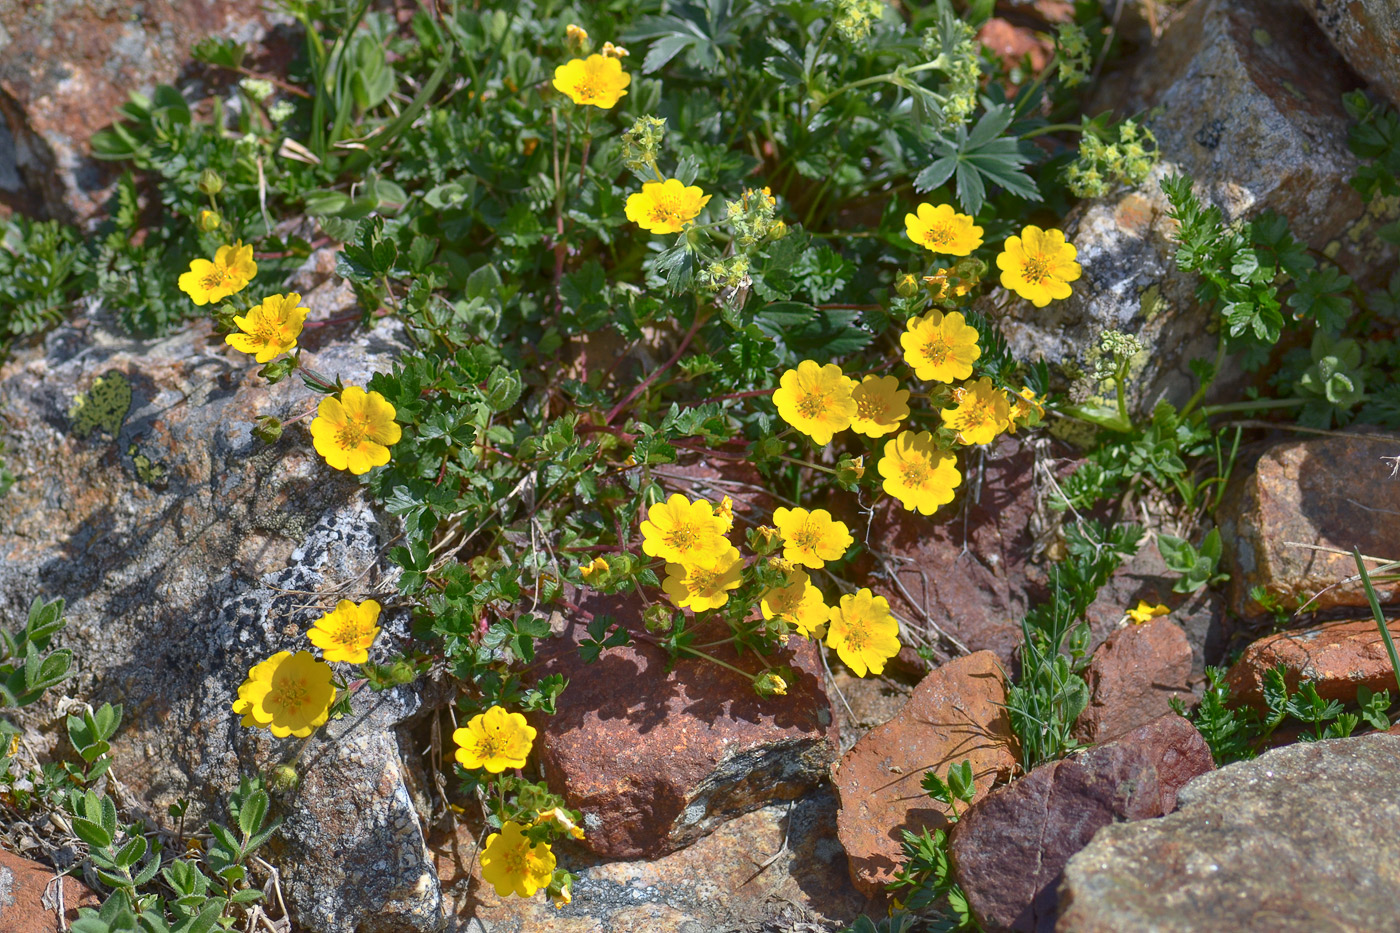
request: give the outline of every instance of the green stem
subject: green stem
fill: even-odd
[[[1073,123],[1062,123],[1060,124],[1053,124],[1030,131],[1019,136],[1018,139],[1022,140],[1026,140],[1040,136],[1058,132],[1079,131],[1083,130],[1081,124]]]
[[[833,99],[847,91],[882,82],[890,82],[903,86],[902,80],[905,76],[942,67],[939,62],[928,62],[909,68],[901,68],[894,71],[872,76],[849,83],[836,89],[829,94],[820,97],[812,111],[813,115]]]
[[[1209,416],[1230,412],[1297,407],[1308,403],[1313,399],[1293,398],[1273,399],[1247,401],[1211,406],[1202,407],[1202,415]],[[1369,396],[1364,395],[1357,399],[1357,403],[1369,400]]]
[[[808,467],[827,473],[834,476],[839,475],[837,470],[810,462],[779,454],[778,459],[796,465]]]
[[[1219,337],[1216,357],[1209,379],[1204,380],[1180,412],[1180,418],[1184,419],[1204,397],[1219,371],[1223,362],[1226,346],[1223,332]]]
[[[1400,687],[1400,657],[1379,604],[1378,598],[1359,550],[1354,547],[1352,552],[1359,574],[1367,595],[1370,607],[1387,650],[1397,682],[1397,687]]]

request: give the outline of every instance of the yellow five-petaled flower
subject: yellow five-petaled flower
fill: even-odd
[[[946,382],[969,378],[972,373],[972,365],[981,355],[978,330],[966,323],[964,315],[956,311],[945,314],[937,309],[926,315],[908,319],[905,332],[899,337],[907,361],[919,379]]]
[[[1010,405],[1005,392],[994,387],[988,377],[984,377],[958,391],[957,398],[959,403],[954,409],[945,409],[943,416],[944,424],[957,431],[959,442],[968,445],[987,444],[1010,425]]]
[[[484,713],[474,716],[466,726],[454,730],[452,737],[458,748],[454,757],[466,769],[484,768],[491,774],[524,767],[537,731],[529,725],[522,714],[508,712],[500,706],[492,706]]]
[[[928,203],[920,203],[914,213],[905,215],[906,233],[910,239],[934,253],[955,256],[967,256],[983,244],[983,228],[974,224],[972,216],[956,213],[951,206],[946,204],[935,206]]]
[[[178,285],[198,306],[219,301],[242,290],[256,276],[257,268],[251,244],[246,246],[240,241],[232,245],[225,245],[218,248],[212,261],[201,258],[191,260],[189,270],[179,277]]]
[[[961,483],[961,475],[957,469],[954,454],[935,445],[931,432],[906,431],[885,443],[884,455],[878,464],[884,491],[898,499],[906,509],[931,516],[938,507],[953,500],[955,488]]]
[[[854,393],[856,382],[843,374],[836,364],[821,365],[811,360],[804,360],[794,369],[788,370],[780,377],[780,386],[772,395],[779,414],[785,421],[820,445],[829,444],[834,434],[851,426],[860,411]]]
[[[677,233],[696,218],[712,196],[706,194],[697,186],[686,186],[679,179],[672,178],[659,182],[644,183],[641,192],[630,195],[626,203],[625,211],[626,217],[652,233],[659,234]]]
[[[630,84],[630,75],[625,72],[618,58],[594,53],[585,59],[575,59],[556,67],[552,83],[555,88],[568,96],[575,104],[596,106],[602,109],[609,109],[615,106],[621,97],[628,93],[626,89]]]
[[[257,364],[267,363],[277,356],[294,348],[310,309],[300,306],[301,296],[294,292],[283,295],[272,295],[250,309],[246,315],[234,317],[234,322],[241,332],[228,334],[224,341],[238,351],[255,355]]]
[[[809,575],[800,569],[793,568],[787,572],[786,585],[768,590],[762,597],[760,603],[761,614],[765,620],[778,619],[791,625],[803,637],[817,637],[822,627],[826,624],[829,613],[821,591],[811,583]]]
[[[251,668],[247,680],[239,687],[232,711],[243,716],[242,726],[269,728],[275,737],[284,738],[288,736],[305,737],[327,721],[336,694],[329,665],[319,660],[309,651],[289,652],[283,650]]]
[[[881,437],[898,429],[900,422],[911,413],[907,402],[910,392],[900,388],[895,376],[867,375],[853,391],[852,396],[856,404],[856,412],[851,425],[854,431],[869,437]]]
[[[1035,225],[1027,225],[1019,235],[1007,237],[1003,251],[997,257],[1001,284],[1038,307],[1045,307],[1051,300],[1068,298],[1072,292],[1070,284],[1080,278],[1082,271],[1080,264],[1076,262],[1077,250],[1059,229],[1043,230]]]
[[[639,525],[643,536],[643,550],[647,555],[683,565],[712,563],[733,546],[724,536],[727,526],[723,518],[715,514],[713,507],[707,500],[700,499],[693,502],[681,494],[673,493],[665,503],[655,503],[648,508],[647,518]]]
[[[874,596],[868,588],[861,588],[857,593],[844,595],[838,606],[831,609],[825,645],[837,651],[840,659],[859,676],[864,677],[868,673],[881,674],[887,661],[899,653],[898,624],[883,596]]]
[[[493,886],[498,896],[505,897],[512,894],[522,897],[533,897],[537,891],[550,885],[557,860],[548,843],[532,843],[516,822],[506,821],[499,832],[488,836],[480,857],[482,878]]]
[[[378,391],[367,392],[357,386],[347,386],[339,398],[329,397],[322,400],[310,428],[315,448],[333,469],[347,469],[356,476],[366,473],[373,467],[387,464],[390,458],[388,448],[400,440],[402,433],[400,426],[394,422],[396,410]]]
[[[712,560],[685,564],[671,563],[666,564],[667,575],[663,583],[663,590],[676,606],[698,612],[720,607],[728,603],[728,592],[740,586],[743,563],[739,550],[731,544],[728,549]]]
[[[804,508],[778,508],[773,515],[774,523],[780,532],[784,546],[784,559],[794,564],[821,570],[826,562],[841,559],[854,540],[844,523],[834,519],[827,510],[821,509],[810,511]]]
[[[376,623],[381,610],[380,604],[371,599],[358,604],[348,600],[339,600],[334,610],[323,615],[307,633],[308,641],[322,650],[324,661],[364,664],[368,661],[368,651],[380,631]]]
[[[1127,615],[1134,624],[1143,624],[1154,618],[1169,614],[1170,610],[1165,604],[1151,605],[1144,600],[1140,600],[1136,608],[1127,610]]]

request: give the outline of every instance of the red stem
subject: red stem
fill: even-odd
[[[670,359],[630,391],[627,396],[610,410],[603,423],[608,424],[655,380],[658,376],[676,363],[688,347],[703,322],[703,317],[697,309],[694,321],[676,351]]]

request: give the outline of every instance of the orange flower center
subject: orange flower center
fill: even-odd
[[[885,413],[887,407],[882,398],[873,394],[865,394],[857,399],[857,415],[860,419],[873,421],[881,420]]]
[[[942,365],[950,354],[952,349],[948,341],[940,334],[935,333],[921,348],[922,352],[929,362],[934,365]]]
[[[954,235],[951,225],[940,224],[930,226],[924,237],[925,243],[930,246],[935,246],[942,245],[951,241]]]
[[[599,96],[599,89],[585,77],[575,84],[574,90],[581,103],[586,103],[590,102]]]
[[[798,413],[804,418],[814,419],[823,413],[830,403],[829,392],[818,390],[812,391],[798,399],[797,404]]]
[[[676,199],[663,195],[653,197],[650,217],[653,224],[680,223],[689,218],[683,209],[680,203]]]
[[[822,529],[814,523],[808,522],[796,530],[793,537],[798,548],[802,550],[815,551],[822,542]]]
[[[262,343],[271,344],[279,342],[281,327],[279,322],[263,314],[257,318],[252,336]]]
[[[342,626],[337,632],[332,635],[332,639],[335,643],[345,647],[357,645],[366,639],[367,631],[361,626],[353,623]]]
[[[336,434],[336,440],[341,449],[350,450],[358,448],[364,441],[368,431],[366,422],[352,415],[347,415],[346,421],[338,430]]]
[[[203,289],[210,291],[224,287],[226,283],[233,278],[231,270],[220,266],[216,266],[203,277],[200,283]]]
[[[489,733],[484,731],[476,738],[477,754],[479,758],[488,759],[496,757],[504,748],[506,743],[498,740]]]
[[[1023,277],[1029,282],[1042,285],[1046,279],[1050,277],[1051,262],[1041,254],[1034,256],[1027,256],[1023,265]]]
[[[274,683],[270,693],[268,706],[276,706],[289,715],[294,716],[298,715],[302,706],[309,702],[309,693],[305,677],[284,677],[279,679]]]
[[[721,574],[716,570],[695,567],[689,569],[689,590],[696,595],[707,595],[712,594],[717,590]]]
[[[844,639],[849,647],[857,652],[863,651],[867,645],[868,641],[865,631],[848,626],[844,634]]]
[[[905,461],[901,468],[901,478],[906,486],[917,489],[925,487],[932,478],[932,471],[925,461],[920,460],[916,461]]]
[[[664,539],[667,545],[679,551],[684,552],[693,548],[699,541],[699,534],[695,526],[683,521],[678,523],[669,531],[665,534]]]

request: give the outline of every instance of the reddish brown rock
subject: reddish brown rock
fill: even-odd
[[[1310,12],[1351,66],[1391,99],[1392,104],[1400,105],[1400,70],[1395,66],[1400,59],[1400,6],[1393,0],[1302,0],[1302,5]]]
[[[1085,742],[1097,744],[1111,740],[1170,711],[1170,700],[1175,697],[1188,702],[1192,697],[1189,687],[1192,662],[1191,647],[1182,629],[1166,617],[1160,617],[1140,625],[1131,625],[1113,634],[1095,652],[1085,675],[1090,691],[1090,701],[1075,723],[1075,734]]]
[[[1322,698],[1355,703],[1358,686],[1365,686],[1374,691],[1397,690],[1396,677],[1378,628],[1373,619],[1329,623],[1305,630],[1279,633],[1253,642],[1230,669],[1226,679],[1233,699],[1261,710],[1265,708],[1263,690],[1265,673],[1281,663],[1286,669],[1285,679],[1291,689],[1311,680]],[[1393,618],[1387,623],[1393,639],[1400,643],[1400,618]]]
[[[1391,516],[1400,515],[1400,483],[1393,480],[1384,458],[1400,451],[1400,433],[1389,441],[1380,436],[1337,435],[1315,439],[1282,441],[1266,451],[1254,467],[1232,483],[1220,513],[1230,580],[1231,607],[1242,616],[1261,616],[1264,610],[1249,595],[1252,588],[1259,585],[1292,609],[1317,596],[1309,607],[1316,610],[1367,606],[1367,596],[1359,583],[1333,586],[1357,573],[1351,549],[1380,557],[1392,555],[1400,539]],[[1400,602],[1400,583],[1375,581],[1382,603]],[[1367,429],[1367,435],[1381,435],[1377,430]]]
[[[849,857],[851,877],[857,888],[872,896],[880,894],[902,861],[900,841],[904,830],[915,832],[949,826],[945,807],[929,798],[920,787],[923,776],[929,769],[944,773],[950,765],[970,760],[979,796],[1012,771],[1017,761],[1016,747],[1005,708],[1007,684],[1000,663],[992,652],[982,651],[951,661],[928,674],[893,720],[872,730],[842,759],[833,776],[842,802],[837,824],[838,835]]]
[[[81,0],[47,0],[41,3],[0,3],[0,137],[11,136],[15,175],[0,193],[0,199],[22,210],[49,213],[69,222],[90,219],[104,203],[110,172],[90,158],[89,140],[95,132],[112,122],[117,110],[133,91],[150,94],[158,83],[172,83],[189,60],[189,47],[213,34],[247,41],[259,38],[273,19],[259,0],[183,0],[179,3]]]
[[[1019,67],[1029,56],[1031,72],[1036,75],[1046,66],[1054,52],[1054,43],[1049,34],[1024,26],[1015,24],[1006,19],[995,17],[986,21],[978,31],[977,38],[980,43],[999,57],[1007,68]]]
[[[7,933],[54,933],[66,929],[78,916],[78,907],[97,908],[102,901],[80,880],[68,875],[58,876],[52,868],[0,849],[0,928]],[[60,925],[59,903],[64,921]]]
[[[1009,930],[1036,933],[1053,930],[1058,904],[1058,884],[1066,863],[1105,825],[1162,816],[1175,808],[1176,794],[1191,778],[1214,769],[1210,751],[1203,738],[1186,719],[1168,714],[1109,743],[1074,757],[1044,764],[1011,785],[997,789],[970,808],[954,828],[949,849],[955,875],[982,927],[990,933]]]
[[[877,594],[885,596],[901,621],[918,632],[916,640],[947,650],[951,645],[938,634],[944,631],[971,651],[991,650],[1009,667],[1020,640],[1020,620],[1037,596],[1037,584],[1044,576],[1031,560],[1038,529],[1036,459],[1051,460],[1065,452],[1059,445],[1038,447],[1017,437],[1003,437],[986,456],[977,482],[975,462],[955,504],[931,518],[908,512],[888,498],[877,508],[868,537],[870,552],[861,556],[857,572]],[[1068,472],[1068,460],[1056,468]]]
[[[584,813],[588,847],[608,857],[656,856],[683,847],[710,832],[726,820],[778,800],[793,799],[825,778],[835,754],[836,737],[823,680],[823,667],[814,642],[795,638],[788,649],[766,658],[771,666],[790,666],[798,675],[785,696],[762,698],[754,693],[750,679],[704,659],[682,658],[668,673],[666,652],[645,641],[638,598],[587,593],[559,639],[553,639],[535,667],[539,675],[561,674],[569,683],[554,716],[538,717],[540,760],[551,788]],[[607,614],[634,633],[634,646],[606,650],[597,662],[585,665],[577,650],[590,618]],[[714,657],[754,672],[763,670],[755,656],[714,648]]]

